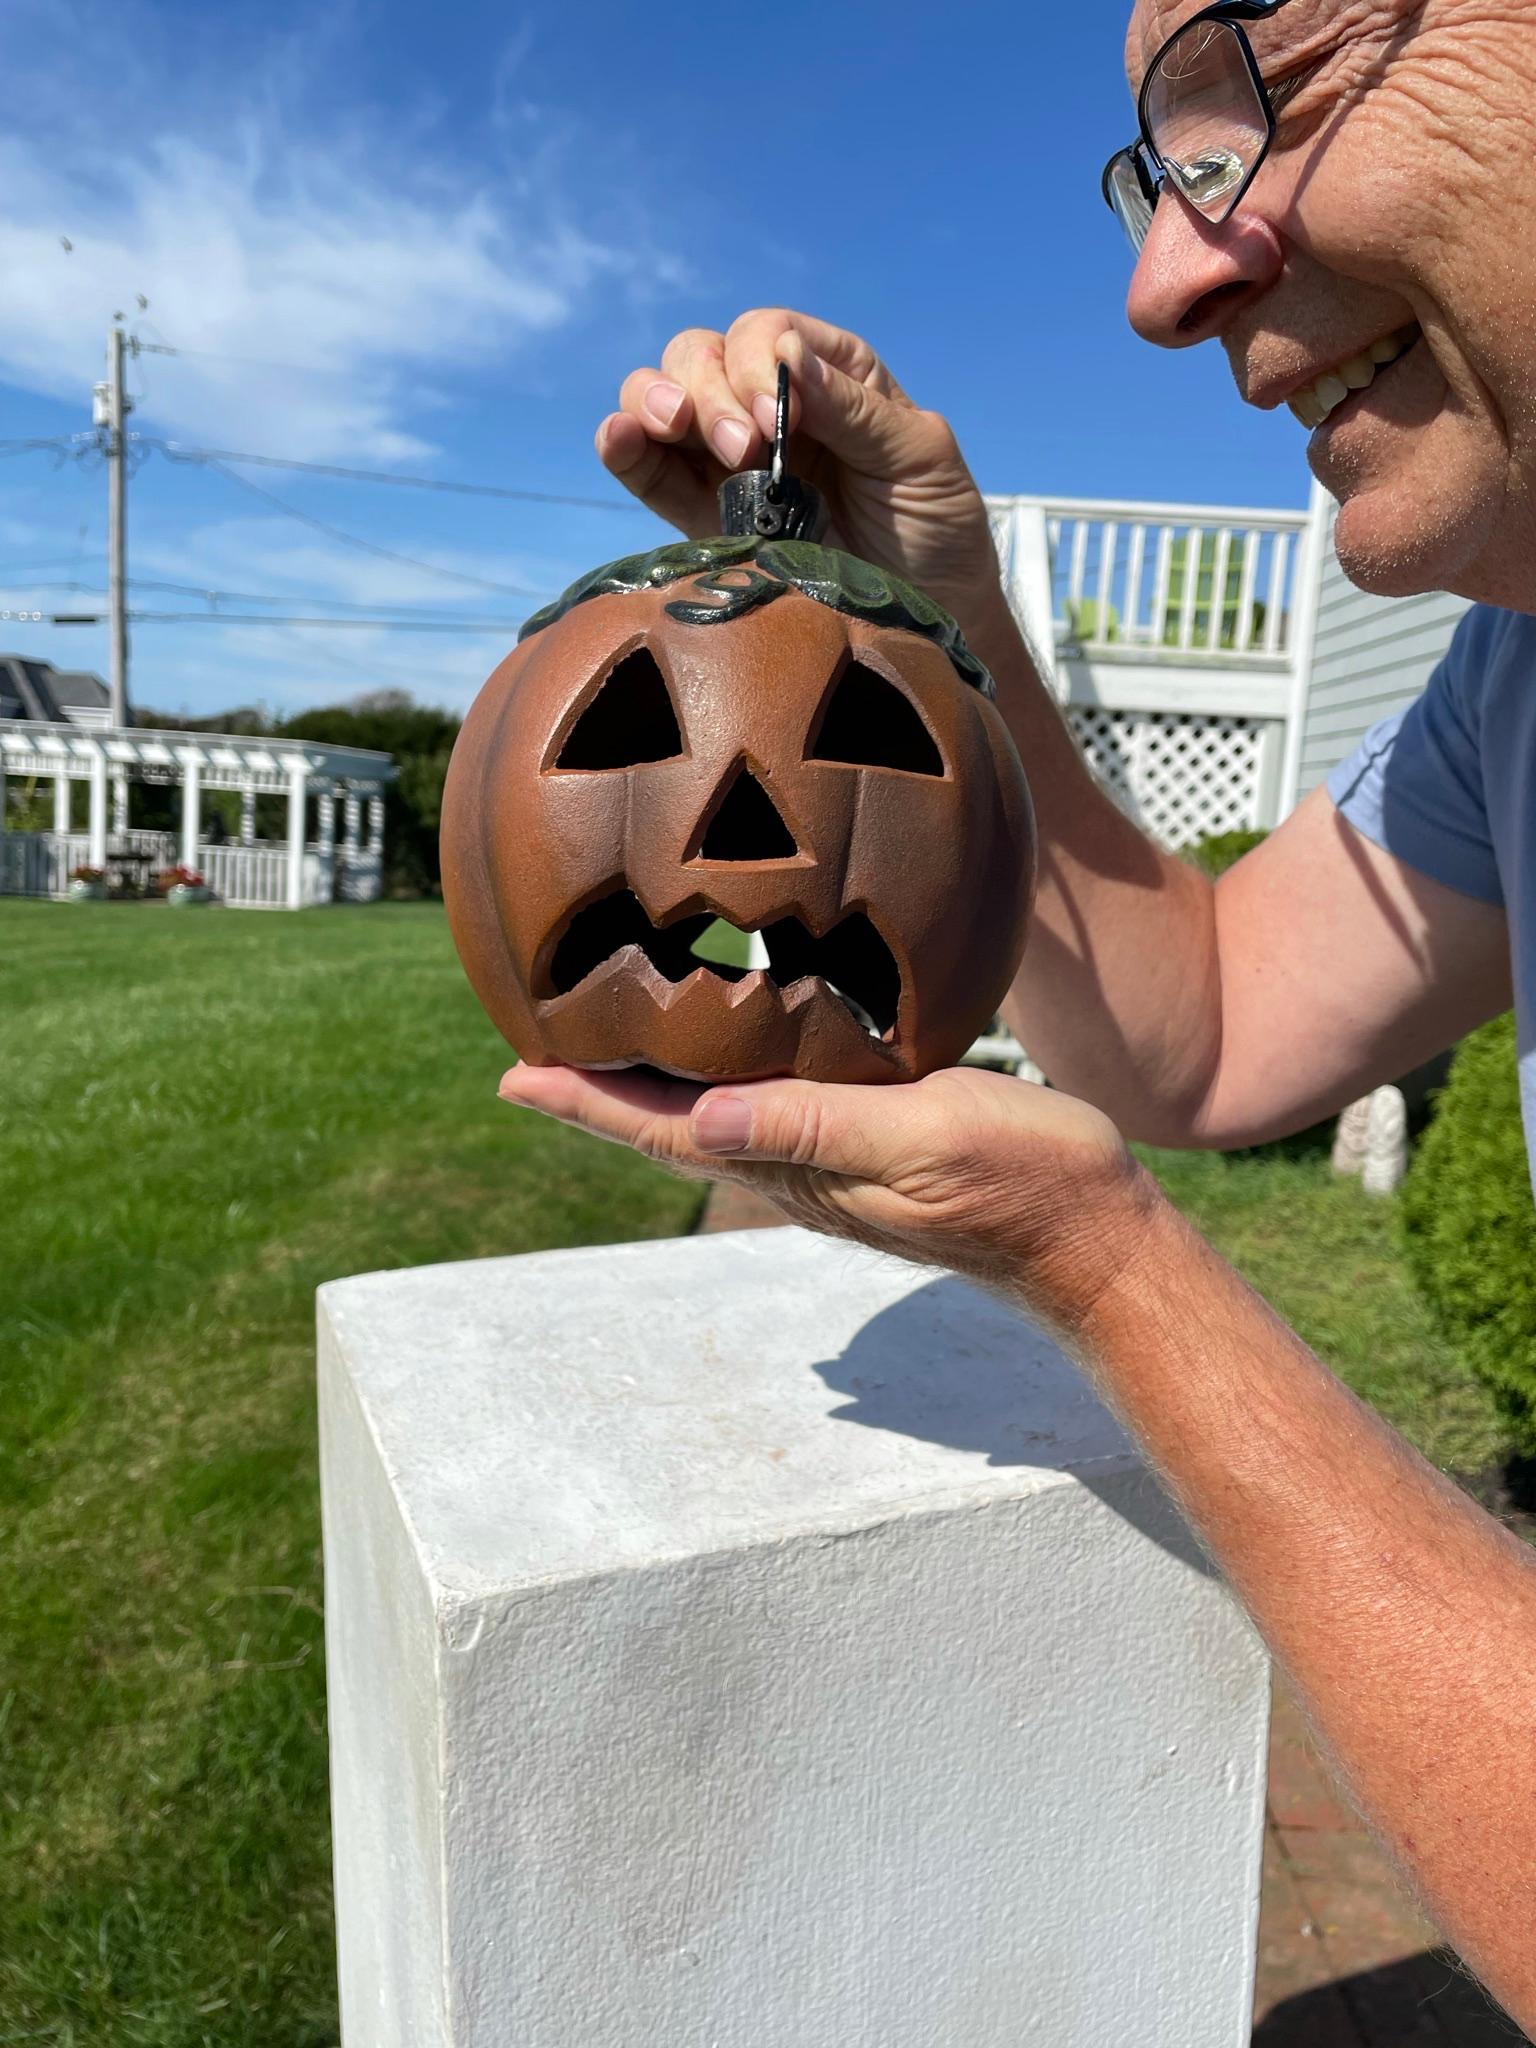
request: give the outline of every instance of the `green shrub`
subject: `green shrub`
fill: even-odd
[[[1408,1263],[1431,1309],[1472,1370],[1485,1382],[1510,1425],[1515,1450],[1536,1456],[1536,1215],[1522,1125],[1514,1017],[1508,1014],[1474,1033],[1459,1047],[1433,1120],[1415,1152],[1400,1204]]]
[[[1206,836],[1181,848],[1182,857],[1214,878],[1223,873],[1268,836],[1265,830],[1234,830]]]

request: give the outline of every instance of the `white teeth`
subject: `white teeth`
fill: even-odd
[[[1420,330],[1414,325],[1378,340],[1334,368],[1324,372],[1309,386],[1292,394],[1287,403],[1294,416],[1309,430],[1320,426],[1351,392],[1368,388],[1380,368],[1394,361],[1418,339]]]

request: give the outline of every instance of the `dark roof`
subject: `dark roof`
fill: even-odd
[[[20,656],[0,654],[0,717],[53,722],[66,722],[71,709],[107,710],[111,699],[106,683],[92,673],[57,670],[51,663]]]

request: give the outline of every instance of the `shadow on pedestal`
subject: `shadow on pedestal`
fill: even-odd
[[[1031,1398],[1033,1355],[1022,1347],[1019,1362],[951,1347],[945,1349],[942,1389],[935,1386],[935,1334],[964,1323],[964,1305],[976,1295],[972,1285],[948,1275],[931,1282],[870,1319],[837,1357],[814,1362],[813,1368],[834,1392],[853,1396],[829,1418],[983,1455],[994,1468],[1058,1462],[1050,1453],[1056,1437],[1041,1426]],[[1063,1467],[1125,1520],[1191,1568],[1208,1575],[1215,1570],[1163,1489],[1145,1468],[1101,1470],[1099,1460]],[[1083,1402],[1097,1398],[1083,1381]],[[1070,1369],[1053,1362],[1054,1374]]]

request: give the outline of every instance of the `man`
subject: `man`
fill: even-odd
[[[1459,1950],[1517,2018],[1536,2020],[1536,1562],[1355,1399],[1178,1218],[1128,1154],[1121,1134],[1173,1145],[1240,1145],[1306,1126],[1519,1000],[1528,1045],[1536,998],[1536,416],[1536,0],[1229,0],[1215,8],[1138,0],[1127,47],[1143,132],[1106,172],[1106,193],[1138,249],[1128,314],[1142,336],[1171,348],[1219,339],[1245,400],[1298,415],[1314,470],[1341,502],[1336,545],[1349,573],[1382,593],[1446,587],[1479,603],[1423,698],[1215,887],[1147,842],[1093,786],[1001,598],[983,507],[947,426],[911,403],[867,344],[820,321],[776,310],[676,337],[657,368],[634,371],[597,439],[609,470],[685,533],[713,532],[720,475],[762,456],[777,360],[791,363],[801,404],[800,465],[832,502],[835,543],[897,568],[947,603],[990,668],[1036,794],[1043,854],[1037,919],[1012,1011],[1055,1091],[966,1071],[878,1092],[777,1081],[712,1089],[518,1067],[503,1094],[678,1165],[755,1184],[798,1222],[968,1272],[1054,1326],[1135,1431],[1283,1662],[1358,1799]]]

